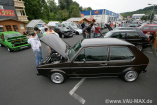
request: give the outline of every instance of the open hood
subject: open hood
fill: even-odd
[[[67,59],[68,58],[67,54],[68,48],[69,50],[69,45],[67,44],[60,38],[55,34],[49,34],[45,36],[44,36],[41,38],[40,39],[41,41],[50,47],[63,56],[63,57]]]

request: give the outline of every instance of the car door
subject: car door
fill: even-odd
[[[142,37],[137,33],[139,32],[126,32],[126,41],[130,42],[131,43],[136,45],[137,43],[140,44],[141,43],[142,45]]]
[[[153,32],[154,35],[157,30],[157,26],[151,26],[150,30],[149,31],[149,32]]]
[[[114,75],[112,76],[116,75],[120,73],[127,68],[131,66],[129,65],[133,65],[133,62],[134,56],[130,49],[128,47],[124,46],[110,46],[110,50],[109,59],[108,66],[110,75]]]
[[[71,64],[71,69],[73,74],[71,75],[77,75],[86,77],[91,76],[101,76],[106,74],[108,69],[108,60],[107,62],[108,54],[108,47],[106,46],[104,47],[88,47],[81,50],[79,54],[75,57]]]
[[[149,33],[150,27],[151,26],[145,26],[140,30],[142,30],[145,35],[148,31]]]

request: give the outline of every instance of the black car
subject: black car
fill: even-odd
[[[39,75],[42,75],[50,78],[52,82],[56,83],[60,83],[64,82],[65,79],[69,77],[93,77],[112,76],[118,76],[126,81],[131,82],[137,79],[137,78],[141,72],[146,72],[146,68],[148,64],[149,60],[145,55],[141,52],[132,44],[122,40],[114,38],[99,38],[85,39],[81,41],[72,47],[70,47],[60,38],[56,36],[51,34],[52,35],[48,35],[41,38],[41,41],[49,46],[54,49],[57,53],[53,53],[50,55],[46,57],[46,58],[37,68]]]
[[[116,30],[132,30],[144,33],[138,28],[136,27],[117,27],[113,29]]]
[[[128,41],[129,42],[133,44],[134,44],[141,52],[143,48],[147,47],[150,43],[149,44],[149,40],[148,36],[147,36],[141,32],[130,30],[111,30],[113,31],[109,31],[109,32],[105,34],[104,38],[117,38]]]
[[[63,24],[58,24],[58,27],[55,27],[54,30],[57,34],[58,33],[61,38],[66,38],[73,37],[74,33],[68,28]]]

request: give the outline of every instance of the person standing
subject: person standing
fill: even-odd
[[[101,27],[97,26],[95,28],[94,38],[97,38],[98,36],[99,31],[100,33],[100,28]]]
[[[44,34],[42,35],[46,36],[47,34],[48,28],[43,29],[45,30]]]
[[[50,34],[55,34],[55,31],[52,30],[52,27],[49,27],[49,31],[47,31],[47,35]]]
[[[41,44],[39,40],[36,40],[37,33],[36,35],[36,33],[32,33],[31,36],[27,36],[28,42],[30,45],[31,43],[31,46],[36,58],[36,67],[39,66],[39,65],[42,61],[42,57],[40,52]]]
[[[84,21],[81,25],[81,26],[83,30],[85,26]]]
[[[83,35],[82,33],[84,40],[86,38],[88,34],[87,31],[87,27],[86,25],[83,29]]]
[[[87,32],[88,32],[87,38],[91,38],[91,23],[87,28]]]
[[[34,30],[36,34],[34,38],[40,42],[41,45],[40,39],[38,38],[40,38],[39,33],[40,35],[40,29],[37,27],[35,27]],[[40,53],[42,60],[43,58],[43,57],[42,54],[43,56],[42,51],[42,47],[40,47]]]

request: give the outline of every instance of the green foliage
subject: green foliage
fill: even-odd
[[[145,21],[149,19],[148,16],[144,16],[140,19],[142,20],[146,20]]]
[[[47,2],[44,1],[46,0],[24,0],[25,4],[25,8],[26,12],[27,15],[29,20],[36,19],[41,19],[47,23],[49,21],[56,21],[54,20],[60,21],[64,21],[68,19],[68,18],[75,17],[80,17],[80,11],[87,10],[85,11],[89,10],[93,10],[92,9],[91,7],[85,8],[84,8],[77,3],[76,1],[70,0],[58,0],[59,4],[57,7],[55,0],[47,0]]]
[[[122,16],[126,18],[128,16],[132,17],[133,14],[141,14],[150,15],[152,13],[153,7],[154,6],[149,6],[151,7],[147,7],[143,9],[140,9],[136,11],[129,12],[121,13]],[[155,6],[154,9],[154,14],[157,14],[157,6]]]
[[[83,8],[83,11],[89,11],[93,9],[90,7],[86,7],[88,8]]]

